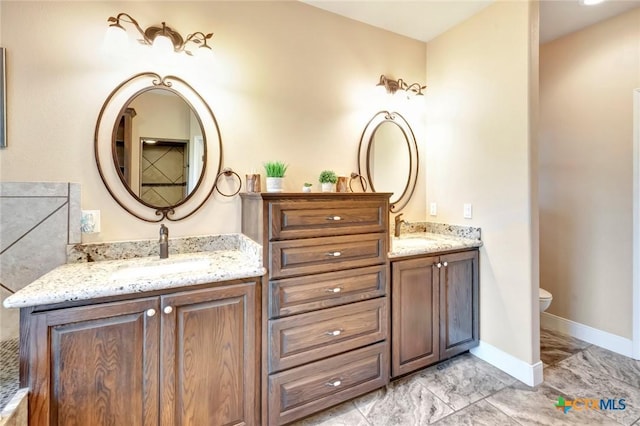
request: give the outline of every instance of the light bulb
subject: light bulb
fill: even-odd
[[[120,25],[114,24],[115,25],[110,25],[107,29],[104,40],[104,47],[106,51],[110,53],[114,53],[126,50],[128,45],[128,37],[126,32],[124,28]]]
[[[152,48],[154,52],[161,54],[168,54],[174,51],[174,46],[171,39],[164,35],[158,34],[155,38],[152,44]]]

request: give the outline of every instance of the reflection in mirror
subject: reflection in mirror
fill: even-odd
[[[418,170],[418,155],[417,146],[413,132],[407,121],[398,113],[385,111],[381,111],[372,118],[365,128],[361,137],[359,149],[359,173],[365,176],[374,192],[391,192],[390,203],[391,212],[398,212],[408,203],[416,186]]]
[[[201,177],[204,161],[204,153],[203,132],[200,123],[189,104],[178,94],[168,89],[157,88],[144,91],[136,95],[125,105],[114,130],[114,159],[121,178],[132,194],[148,205],[156,207],[164,207],[176,205],[186,198],[195,188]]]
[[[407,139],[403,132],[401,127],[392,121],[384,121],[375,130],[371,138],[368,161],[371,177],[372,186],[376,192],[392,192],[391,200],[397,200],[402,194],[409,179],[410,165],[411,159]]]
[[[122,208],[132,215],[147,222],[176,221],[189,217],[202,207],[212,194],[221,167],[222,149],[220,133],[217,122],[209,106],[200,95],[185,81],[175,76],[161,76],[157,73],[145,72],[133,76],[119,84],[108,96],[99,114],[95,131],[94,146],[97,169],[107,191]]]

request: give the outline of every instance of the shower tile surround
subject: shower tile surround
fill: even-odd
[[[66,245],[80,243],[80,185],[71,183],[24,183],[2,182],[0,186],[0,269],[0,292],[2,301],[44,274],[66,262]],[[17,338],[19,331],[19,311],[0,307],[0,341]]]
[[[5,309],[1,304],[5,299],[26,286],[39,277],[66,262],[66,245],[80,243],[80,185],[73,183],[0,182],[0,378],[0,412],[10,400],[15,402],[16,406],[25,407],[23,402],[24,392],[18,393],[18,357],[19,309]],[[0,424],[4,424],[5,413],[11,411],[9,406],[0,416]],[[23,414],[17,412],[18,418]]]

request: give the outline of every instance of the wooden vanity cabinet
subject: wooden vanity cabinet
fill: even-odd
[[[256,304],[257,281],[245,282],[134,299],[36,312],[23,310],[21,319],[28,324],[22,337],[28,344],[22,351],[26,362],[21,369],[21,385],[31,387],[29,401],[29,425],[145,425],[255,425],[258,421],[257,393],[259,389],[259,346],[255,340],[259,335],[259,308]]]
[[[435,256],[425,256],[395,261],[391,262],[392,272],[391,294],[392,304],[392,350],[391,375],[395,378],[464,352],[479,344],[479,290],[478,249],[465,251]]]
[[[263,245],[264,264],[269,272],[263,295],[263,311],[267,313],[263,319],[262,402],[262,422],[271,426],[286,424],[385,385],[389,382],[389,280],[387,254],[388,250],[389,193],[330,193],[294,194],[262,193],[258,194],[242,194],[243,219],[242,232]]]

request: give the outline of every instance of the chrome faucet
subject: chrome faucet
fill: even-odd
[[[394,235],[395,237],[399,237],[400,236],[401,226],[402,223],[407,223],[407,222],[401,219],[402,215],[402,213],[395,215],[395,222]]]
[[[168,258],[168,248],[169,250],[168,243],[169,229],[163,224],[161,224],[160,231],[159,247],[160,255],[160,259],[164,259]]]

